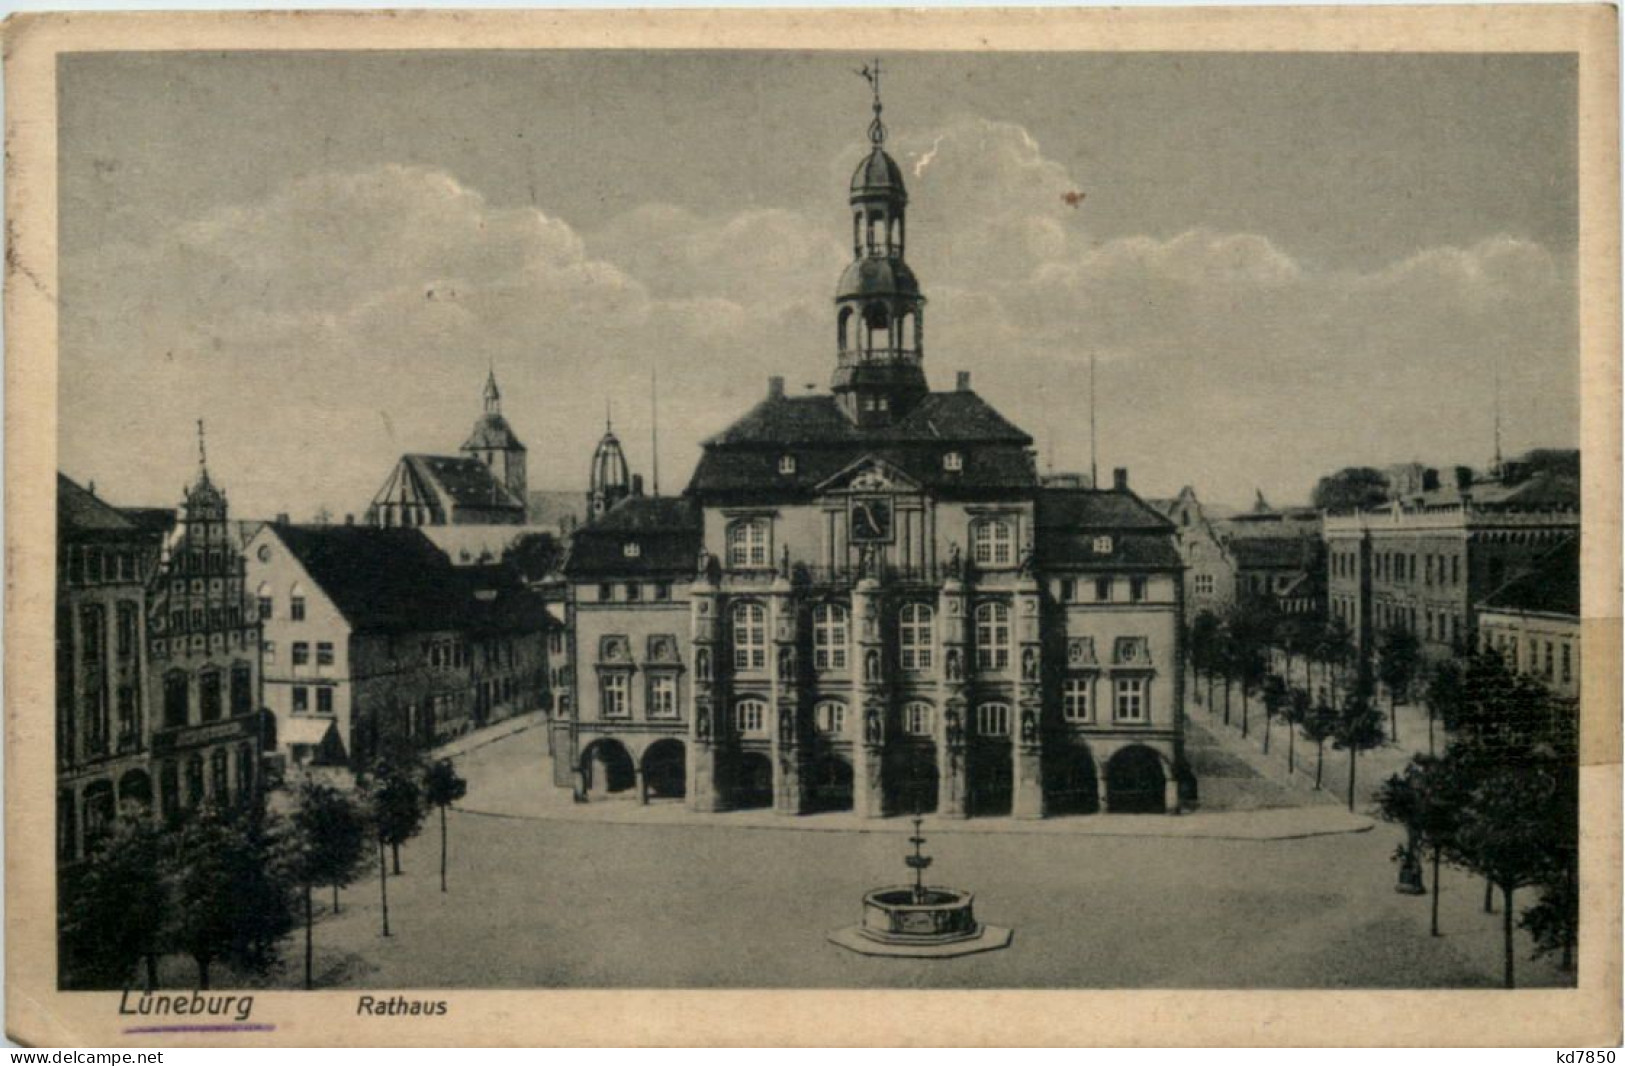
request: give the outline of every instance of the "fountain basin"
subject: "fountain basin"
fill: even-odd
[[[1013,936],[1010,929],[979,924],[974,917],[974,893],[943,887],[927,887],[918,900],[913,886],[890,886],[869,891],[863,898],[863,922],[828,934],[830,942],[864,955],[917,958],[947,958],[1000,949],[1009,945]]]

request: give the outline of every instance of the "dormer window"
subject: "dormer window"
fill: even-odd
[[[1113,541],[1111,536],[1107,535],[1095,537],[1093,543],[1093,550],[1095,554],[1108,555],[1112,553],[1113,547]]]
[[[623,544],[623,555],[627,558],[635,559],[641,557],[641,545],[635,541],[628,541]]]
[[[796,461],[795,456],[786,454],[780,457],[778,463],[778,472],[782,475],[793,475],[796,471]]]
[[[963,468],[963,459],[962,454],[956,451],[952,451],[945,454],[943,458],[943,467],[945,471],[952,472],[960,472]]]

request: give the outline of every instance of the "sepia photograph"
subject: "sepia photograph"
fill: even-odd
[[[8,254],[8,289],[47,289],[54,316],[53,423],[31,460],[55,478],[37,617],[54,640],[54,722],[8,698],[8,757],[54,767],[26,864],[50,875],[53,958],[29,960],[58,993],[112,993],[94,1025],[119,1037],[266,1032],[275,993],[345,993],[337,1018],[442,1018],[459,990],[1576,990],[1587,956],[1617,967],[1618,899],[1598,926],[1580,921],[1590,876],[1618,889],[1617,795],[1582,830],[1582,751],[1618,751],[1617,425],[1582,432],[1591,380],[1617,405],[1617,363],[1588,371],[1582,345],[1582,58],[1577,51],[927,47],[879,14],[843,44],[711,47],[66,48],[51,58],[54,276],[24,276]]]

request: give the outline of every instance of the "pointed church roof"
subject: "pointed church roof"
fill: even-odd
[[[487,450],[508,451],[527,451],[526,447],[517,437],[503,416],[497,413],[491,413],[483,416],[477,421],[468,440],[461,446],[463,451]]]

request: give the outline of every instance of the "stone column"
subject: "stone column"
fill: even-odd
[[[798,634],[797,607],[787,574],[782,571],[772,584],[769,596],[773,639],[772,678],[772,720],[768,724],[772,731],[772,756],[774,768],[774,808],[778,814],[797,815],[803,812],[801,761],[801,722],[796,690],[798,671],[796,659]]]
[[[880,817],[884,815],[883,759],[888,707],[884,680],[885,674],[878,581],[866,575],[855,586],[852,597],[852,611],[856,637],[852,662],[857,736],[853,746],[854,764],[854,812],[863,817]]]
[[[719,606],[718,590],[703,571],[691,588],[691,653],[694,666],[689,712],[687,805],[694,811],[714,812],[724,808],[725,801],[718,778],[717,746],[721,738],[716,710],[725,696],[725,685],[718,682],[722,669],[720,635],[717,617]]]
[[[1045,817],[1045,801],[1041,771],[1041,741],[1043,720],[1042,685],[1043,668],[1041,638],[1039,585],[1033,577],[1024,575],[1018,579],[1014,601],[1019,676],[1016,720],[1012,725],[1012,813],[1013,817],[1034,819]]]
[[[1165,812],[1171,815],[1177,815],[1181,813],[1179,789],[1178,781],[1174,772],[1174,768],[1171,763],[1165,771],[1166,776],[1165,783]]]
[[[937,625],[940,635],[940,657],[939,706],[934,725],[939,775],[938,816],[963,819],[968,816],[967,797],[968,785],[965,746],[969,712],[965,681],[968,650],[966,639],[966,598],[963,584],[957,576],[950,576],[943,584],[938,597]]]

